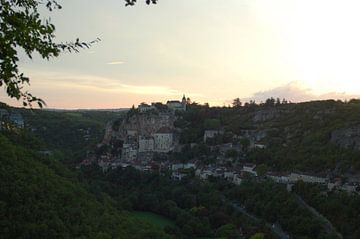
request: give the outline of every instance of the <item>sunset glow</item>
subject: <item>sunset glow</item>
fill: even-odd
[[[184,93],[200,103],[208,102],[213,105],[227,105],[234,98],[263,100],[265,96],[260,92],[276,93],[275,97],[290,97],[290,100],[304,100],[339,97],[343,99],[360,95],[360,30],[358,26],[360,19],[360,2],[348,0],[343,1],[309,0],[229,0],[225,1],[207,0],[167,0],[150,7],[140,4],[134,7],[124,7],[122,1],[112,0],[105,3],[94,0],[81,0],[77,1],[62,1],[63,9],[54,13],[51,18],[57,27],[57,35],[59,42],[78,38],[89,41],[98,37],[102,40],[90,49],[77,54],[63,54],[58,58],[45,62],[36,57],[32,62],[24,56],[21,64],[24,70],[32,79],[31,87],[35,95],[45,99],[50,107],[71,108],[107,108],[130,107],[144,101],[159,101],[181,97]],[[286,95],[286,88],[290,85],[297,88],[298,95]],[[0,92],[0,101],[16,104],[5,96],[5,91]],[[67,96],[68,101],[60,100],[63,95]],[[81,10],[84,3],[87,7],[87,11]],[[285,89],[283,93],[277,89]]]

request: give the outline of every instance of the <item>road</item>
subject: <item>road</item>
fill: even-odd
[[[341,239],[343,239],[343,237],[336,229],[328,219],[317,211],[317,210],[306,203],[298,194],[294,194],[299,204],[303,206],[309,210],[313,215],[323,222],[324,228],[330,235],[330,233],[334,233]]]
[[[275,224],[265,223],[265,226],[275,235],[279,238],[282,239],[290,239],[290,236],[282,230],[281,226],[279,224]],[[261,222],[261,219],[252,214],[248,213],[244,207],[242,207],[236,203],[231,203],[231,204],[235,210],[245,215],[254,221],[254,222],[259,223]]]

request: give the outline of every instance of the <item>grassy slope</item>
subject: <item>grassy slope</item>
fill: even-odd
[[[145,212],[135,211],[137,212],[133,212],[132,214],[134,217],[153,224],[161,228],[165,228],[167,226],[175,226],[175,223],[172,221],[160,215],[153,213],[149,212]]]

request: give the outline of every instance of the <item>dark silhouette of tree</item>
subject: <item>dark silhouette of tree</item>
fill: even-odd
[[[238,108],[242,106],[242,103],[239,98],[236,98],[234,99],[232,104],[234,108]]]
[[[132,6],[136,4],[137,0],[125,0],[126,4],[126,6]],[[145,1],[147,5],[151,4],[156,4],[157,2],[157,0],[147,0]]]
[[[73,52],[77,52],[82,48],[88,48],[94,43],[100,41],[100,38],[90,42],[81,42],[78,38],[74,41],[62,43],[55,42],[55,27],[48,18],[44,20],[39,11],[39,7],[43,6],[49,11],[57,10],[61,9],[61,5],[58,4],[56,0],[0,0],[0,87],[4,87],[8,96],[22,101],[24,106],[31,106],[35,101],[41,108],[45,103],[43,100],[34,96],[29,92],[24,90],[24,86],[29,85],[30,79],[18,68],[19,56],[19,51],[24,51],[31,60],[34,53],[38,53],[43,59],[49,60],[50,58],[57,57],[64,51]],[[134,0],[125,0],[125,6],[132,6],[138,1]],[[157,0],[145,0],[145,4],[156,4]]]

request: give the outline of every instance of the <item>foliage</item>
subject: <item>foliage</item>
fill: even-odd
[[[360,214],[360,195],[351,195],[345,192],[331,192],[326,194],[322,193],[323,189],[317,185],[313,185],[300,183],[294,186],[294,190],[301,195],[301,197],[313,207],[315,208],[322,214],[329,219],[345,238],[351,239],[360,238],[360,230],[359,226]]]
[[[21,147],[19,143],[15,145],[0,133],[0,147],[2,151],[0,158],[1,165],[0,170],[0,230],[1,238],[119,238],[169,238],[165,233],[140,220],[131,218],[125,213],[121,213],[115,206],[114,201],[104,194],[96,197],[85,190],[73,175],[53,158],[42,157],[34,151]]]
[[[265,221],[273,224],[278,223],[282,226],[285,231],[289,233],[294,238],[320,238],[320,235],[325,232],[320,221],[312,216],[312,214],[305,208],[299,204],[294,196],[288,193],[284,187],[268,181],[258,182],[251,180],[244,180],[240,186],[241,187],[236,187],[229,191],[229,196],[243,205],[246,210],[265,220]]]
[[[30,79],[23,74],[18,68],[19,54],[20,49],[24,51],[27,56],[31,59],[34,53],[38,53],[43,58],[48,60],[53,57],[57,57],[62,51],[77,52],[79,48],[87,48],[92,44],[100,40],[98,39],[88,43],[80,42],[79,38],[75,42],[63,43],[55,43],[55,26],[51,23],[49,19],[43,20],[39,12],[39,7],[44,4],[45,8],[50,11],[62,8],[55,0],[48,0],[44,2],[37,0],[24,0],[20,1],[14,0],[0,0],[0,23],[1,27],[0,34],[0,86],[4,86],[9,97],[18,99],[22,99],[24,106],[32,106],[33,101],[37,103],[40,108],[46,102],[34,96],[23,88],[25,84],[29,84]]]
[[[151,174],[143,173],[133,168],[129,167],[124,169],[118,168],[109,172],[108,174],[100,176],[95,169],[83,168],[82,180],[87,183],[89,188],[98,190],[94,194],[106,193],[119,202],[119,206],[131,210],[155,213],[175,222],[175,226],[167,226],[165,231],[178,238],[215,238],[221,236],[229,236],[226,238],[238,238],[239,232],[238,228],[242,228],[245,235],[249,236],[254,233],[253,229],[265,231],[267,233],[269,232],[262,227],[253,225],[239,219],[238,215],[231,209],[231,205],[223,201],[222,192],[225,188],[231,187],[231,185],[225,182],[201,182],[194,178],[179,182],[173,181],[168,177],[155,174]]]

